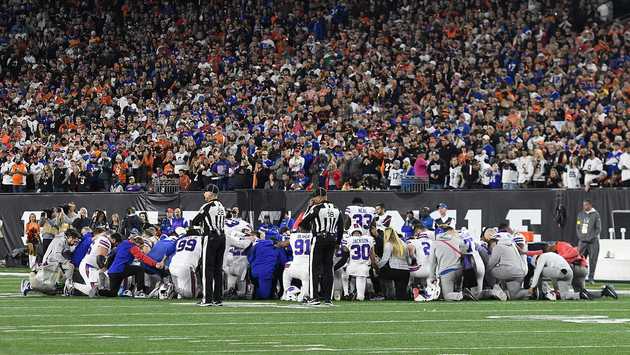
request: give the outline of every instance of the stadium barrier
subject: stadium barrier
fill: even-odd
[[[438,203],[446,203],[449,208],[449,215],[455,218],[458,229],[464,226],[477,235],[484,226],[495,226],[507,220],[515,230],[532,232],[529,238],[534,241],[563,240],[575,242],[575,220],[583,200],[589,197],[602,217],[602,239],[617,242],[608,255],[604,250],[604,243],[599,257],[608,261],[617,260],[610,265],[630,257],[630,189],[596,189],[591,191],[554,189],[529,189],[510,191],[473,190],[447,191],[428,191],[420,193],[358,191],[345,192],[335,191],[329,192],[329,199],[341,207],[349,206],[355,197],[361,197],[367,206],[383,202],[395,228],[403,226],[406,211],[413,211],[417,216],[420,209],[425,206],[435,209]],[[90,213],[100,209],[107,210],[109,215],[116,212],[123,218],[129,206],[135,207],[137,211],[147,211],[151,222],[156,223],[168,208],[182,208],[185,218],[192,218],[203,202],[202,192],[181,192],[169,194],[132,193],[60,193],[38,194],[0,194],[0,259],[16,248],[23,247],[24,224],[31,212],[39,214],[43,210],[73,202],[79,207],[86,207]],[[220,193],[220,198],[226,207],[239,206],[246,218],[257,226],[265,215],[269,215],[273,221],[279,221],[286,210],[295,216],[306,208],[310,196],[309,192],[286,192],[263,190],[243,190]],[[627,246],[628,253],[618,252]],[[558,212],[564,206],[565,216]]]
[[[423,192],[428,190],[429,182],[428,177],[407,176],[403,176],[401,179],[401,192]]]
[[[159,177],[155,177],[153,180],[153,184],[154,192],[162,194],[169,194],[176,193],[180,192],[180,186],[179,179],[175,178]]]

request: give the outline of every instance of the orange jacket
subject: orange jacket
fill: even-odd
[[[578,264],[581,266],[585,267],[588,265],[585,258],[580,254],[578,248],[574,247],[570,244],[566,242],[560,241],[556,241],[556,252],[566,260],[570,264]]]

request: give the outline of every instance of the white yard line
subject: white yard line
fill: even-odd
[[[26,272],[20,272],[22,273],[14,272],[0,272],[0,277],[5,277],[9,278],[14,277],[28,277],[30,273]]]
[[[151,316],[200,316],[223,315],[237,316],[240,315],[246,316],[253,315],[286,314],[297,315],[355,314],[359,312],[362,314],[382,314],[384,311],[370,310],[330,310],[318,308],[307,312],[285,311],[237,311],[233,312],[225,311],[207,311],[203,310],[192,312],[151,312]],[[630,308],[582,309],[526,309],[521,308],[517,309],[497,309],[475,310],[437,310],[433,309],[429,310],[388,310],[387,313],[415,314],[462,313],[488,314],[505,313],[582,313],[617,312],[630,312]],[[0,314],[0,319],[5,318],[58,318],[63,315],[82,318],[91,317],[111,317],[112,313],[105,313],[101,312],[95,313],[61,314],[54,312],[47,314],[30,314],[26,317],[23,313],[17,314]],[[20,307],[2,306],[0,309],[67,309],[67,306],[31,307],[26,306]],[[132,305],[121,305],[117,306],[100,306],[103,308],[132,308],[137,309],[140,305],[136,306]],[[145,316],[148,312],[137,312],[133,313],[123,313],[119,315],[127,316]],[[141,305],[148,307],[155,307],[155,305]],[[100,308],[96,304],[94,308]]]
[[[0,331],[7,329],[9,330],[18,329],[39,329],[62,328],[119,328],[150,327],[179,326],[183,327],[200,326],[218,326],[233,325],[237,326],[260,325],[269,325],[267,326],[282,325],[311,324],[357,324],[357,321],[353,320],[344,321],[326,320],[324,321],[272,321],[250,322],[213,322],[191,323],[127,323],[105,324],[65,324],[35,325],[0,326]],[[519,322],[518,320],[508,319],[463,319],[459,320],[451,319],[416,319],[412,320],[363,320],[358,322],[362,324],[392,324],[401,323],[405,324],[440,323],[454,323],[489,322]]]
[[[300,337],[317,337],[321,336],[334,337],[380,336],[401,335],[454,335],[477,334],[521,334],[524,330],[490,330],[476,331],[472,330],[470,331],[428,331],[406,332],[365,332],[323,333],[291,333],[291,336]],[[277,336],[279,333],[269,333],[265,334],[254,334],[230,335],[231,339],[225,339],[221,336],[183,336],[179,337],[175,336],[162,338],[153,336],[131,335],[124,335],[132,339],[141,339],[167,341],[176,340],[187,340],[188,343],[209,343],[224,342],[229,343],[242,341],[243,339],[256,338],[266,338]],[[13,340],[28,340],[34,338],[40,338],[43,340],[55,340],[59,339],[67,340],[71,337],[77,335],[83,336],[87,334],[69,332],[67,337],[49,336],[47,331],[40,334],[32,334],[32,336],[17,335],[10,338]],[[582,334],[585,330],[557,330],[548,329],[544,330],[528,330],[527,334]],[[630,329],[622,330],[607,330],[595,331],[589,330],[588,334],[623,334],[630,333]],[[117,336],[111,333],[104,334],[91,334],[102,336]],[[252,345],[259,344],[254,342]],[[212,339],[216,337],[221,339]]]
[[[296,345],[291,349],[283,349],[275,347],[264,349],[240,349],[222,350],[212,349],[211,353],[240,353],[283,352],[317,351],[338,352],[384,353],[399,352],[438,351],[449,351],[454,350],[458,351],[475,350],[485,351],[498,350],[550,350],[557,349],[561,350],[580,349],[601,349],[630,348],[630,344],[617,344],[615,345],[549,345],[527,346],[498,346],[476,347],[410,347],[388,348],[342,348],[320,347],[312,347]],[[70,352],[60,353],[48,353],[48,355],[70,355],[79,354],[88,355],[151,354],[191,353],[208,353],[209,349],[199,350],[183,350],[165,350],[134,352],[86,352],[74,353]]]

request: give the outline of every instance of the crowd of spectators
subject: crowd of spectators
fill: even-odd
[[[10,0],[0,2],[0,168],[3,191],[151,191],[155,177],[177,178],[182,190],[200,190],[212,182],[222,189],[255,188],[298,190],[321,186],[331,189],[399,189],[402,175],[427,177],[433,189],[618,186],[630,183],[630,55],[630,26],[624,22],[602,22],[585,14],[594,9],[592,1],[546,0],[487,0],[291,1],[204,1],[191,3],[174,1],[62,1]]]

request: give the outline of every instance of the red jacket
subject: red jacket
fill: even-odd
[[[573,246],[569,243],[561,241],[556,241],[556,252],[566,260],[570,264],[578,264],[581,266],[585,267],[588,265],[585,258],[580,254],[578,248]]]

